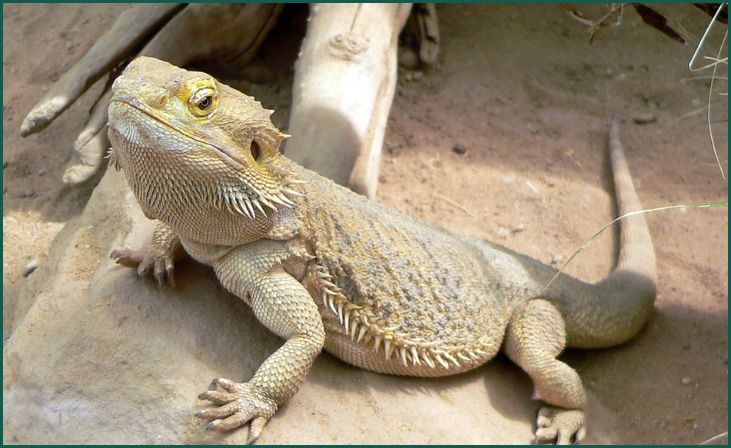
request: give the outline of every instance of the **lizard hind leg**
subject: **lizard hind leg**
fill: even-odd
[[[550,441],[559,444],[569,444],[573,440],[577,441],[584,435],[584,413],[582,409],[586,401],[585,393],[578,373],[566,364],[556,359],[565,346],[566,336],[563,319],[559,312],[550,302],[540,299],[534,299],[526,302],[517,308],[511,317],[508,327],[504,350],[510,359],[527,372],[532,379],[538,396],[552,407],[542,408],[537,419],[536,442]]]

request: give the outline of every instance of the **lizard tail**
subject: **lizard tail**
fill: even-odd
[[[648,226],[644,215],[640,214],[620,220],[620,250],[616,267],[613,275],[620,275],[624,272],[630,272],[643,277],[652,283],[654,289],[657,281],[655,253]],[[633,183],[619,134],[619,114],[615,113],[612,118],[609,135],[610,162],[614,180],[618,212],[620,216],[643,209]],[[606,281],[610,281],[611,276]]]
[[[568,345],[579,348],[596,348],[612,346],[626,342],[640,331],[651,314],[656,295],[657,278],[655,253],[648,226],[644,214],[638,214],[620,220],[620,246],[616,267],[606,279],[594,285],[566,285],[565,319]],[[614,114],[610,127],[609,138],[610,162],[614,180],[618,212],[620,216],[643,209],[634,186],[619,136],[619,114]]]

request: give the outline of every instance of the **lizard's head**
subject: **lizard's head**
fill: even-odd
[[[113,94],[109,107],[109,134],[112,145],[111,163],[123,170],[143,208],[155,215],[155,201],[160,192],[152,191],[166,186],[184,192],[189,198],[210,201],[218,206],[253,219],[264,212],[263,206],[276,210],[276,204],[291,205],[289,185],[297,182],[292,175],[280,166],[279,148],[286,136],[270,122],[271,111],[264,109],[258,101],[219,82],[205,73],[184,70],[154,58],[140,57],[131,62],[112,87]]]

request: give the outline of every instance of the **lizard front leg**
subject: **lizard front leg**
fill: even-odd
[[[162,222],[158,221],[153,233],[152,243],[140,251],[126,247],[116,248],[110,256],[117,263],[127,267],[137,268],[139,276],[146,276],[153,273],[160,287],[166,282],[171,286],[175,286],[174,279],[174,261],[183,257],[184,253],[179,236],[168,226]]]
[[[224,391],[206,391],[198,397],[221,406],[202,410],[195,415],[211,421],[206,428],[222,431],[233,429],[252,421],[247,443],[255,442],[268,420],[282,404],[294,395],[304,380],[312,364],[324,345],[325,331],[317,306],[307,291],[297,280],[282,269],[281,260],[289,256],[282,242],[260,241],[233,251],[212,265],[224,287],[249,303],[257,319],[269,329],[286,340],[285,344],[269,357],[247,383],[237,383],[224,379],[217,379],[213,382],[221,386]]]

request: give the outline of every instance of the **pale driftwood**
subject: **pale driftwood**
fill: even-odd
[[[414,13],[418,28],[419,52],[419,58],[424,64],[431,65],[435,64],[437,60],[440,44],[440,37],[436,9],[434,3],[422,3],[414,6]]]
[[[382,146],[386,125],[396,86],[398,36],[410,12],[411,4],[312,4],[307,32],[297,64],[293,92],[293,103],[288,132],[293,135],[285,148],[289,157],[329,178],[371,198],[375,197]]]
[[[188,66],[203,62],[210,66],[215,66],[227,69],[240,69],[253,58],[276,21],[283,7],[275,4],[193,4],[186,7],[161,28],[142,49],[139,54],[164,60],[179,66]],[[69,184],[78,184],[92,177],[101,168],[103,156],[109,144],[105,128],[107,117],[107,106],[110,95],[107,91],[96,104],[87,123],[74,144],[75,156],[64,173],[63,182]],[[70,84],[64,80],[69,76],[90,71],[84,66],[88,53],[52,88],[55,97],[65,89],[64,97],[70,105],[83,91],[70,89]],[[88,54],[97,54],[101,45],[112,45],[105,34]],[[37,110],[42,110],[49,101],[49,95],[34,108],[26,122]],[[120,17],[113,30],[121,23],[126,26],[129,18],[138,14]],[[129,40],[138,38],[130,33],[123,37]],[[137,8],[145,12],[146,5]],[[120,53],[119,61],[124,55]]]
[[[149,37],[183,8],[183,4],[163,4],[159,5],[139,5],[123,13],[108,32],[101,37],[82,59],[78,62],[56,82],[44,97],[36,105],[26,117],[21,126],[21,135],[26,136],[42,130],[75,101],[81,94],[133,52],[139,49]]]
[[[63,175],[63,183],[68,184],[78,184],[92,177],[102,165],[103,157],[110,146],[106,131],[107,115],[107,108],[111,95],[111,90],[107,90],[92,108],[89,119],[73,144],[74,155]]]
[[[204,62],[208,65],[227,69],[240,68],[250,62],[275,24],[283,8],[282,4],[255,4],[191,4],[165,26],[141,51],[140,55],[155,57],[179,66],[186,66]]]

